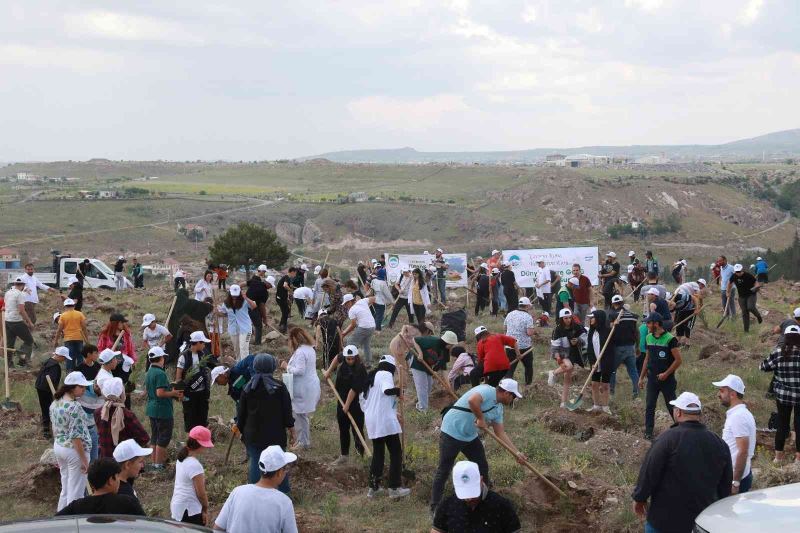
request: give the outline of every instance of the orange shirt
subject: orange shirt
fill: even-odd
[[[62,313],[59,319],[59,323],[62,327],[64,337],[64,341],[76,341],[83,340],[83,327],[85,323],[85,317],[82,312],[73,309]]]

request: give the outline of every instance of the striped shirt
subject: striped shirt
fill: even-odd
[[[777,348],[760,364],[760,369],[767,372],[774,371],[774,389],[776,400],[780,403],[786,405],[796,405],[800,404],[800,347],[794,346],[786,357],[782,357],[782,348]]]

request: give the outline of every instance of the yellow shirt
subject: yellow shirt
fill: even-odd
[[[423,305],[421,293],[418,283],[414,282],[414,284],[412,287],[412,304],[417,305]]]
[[[59,323],[62,327],[64,335],[64,341],[72,341],[83,340],[82,332],[85,321],[85,317],[82,312],[73,309],[62,314],[59,319]]]

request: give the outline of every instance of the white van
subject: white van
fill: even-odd
[[[693,533],[721,533],[772,532],[788,533],[800,530],[800,482],[745,493],[728,497],[714,503],[705,509],[696,519]]]
[[[54,259],[54,264],[58,269],[54,272],[36,272],[36,277],[45,284],[56,288],[65,289],[69,287],[68,281],[70,277],[75,276],[78,270],[78,265],[88,258],[79,257],[59,256]],[[95,258],[89,258],[89,268],[84,280],[84,288],[100,288],[115,289],[115,278],[113,270],[102,261]],[[7,284],[12,283],[16,277],[22,275],[24,271],[7,271]],[[133,288],[132,283],[126,277],[126,288]]]

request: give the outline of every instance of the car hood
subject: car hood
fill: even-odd
[[[800,482],[736,495],[717,501],[702,512],[696,520],[696,524],[711,533],[721,532],[730,533],[761,531],[782,531],[791,531],[797,527],[800,510]]]

